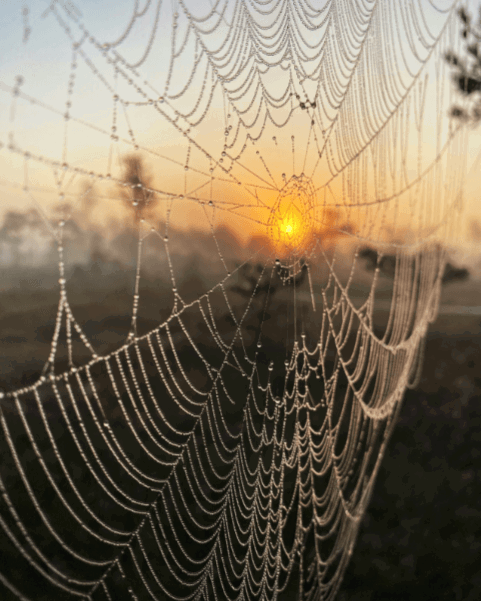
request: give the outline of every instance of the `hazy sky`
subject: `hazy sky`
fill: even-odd
[[[50,2],[1,2],[0,7],[0,140],[5,146],[0,152],[1,208],[42,206],[48,215],[51,206],[63,199],[74,201],[86,177],[75,172],[76,168],[114,177],[120,174],[122,156],[139,146],[148,167],[153,187],[166,193],[162,202],[162,217],[180,225],[208,228],[223,220],[229,222],[242,237],[265,231],[268,214],[283,184],[282,172],[289,179],[293,173],[307,172],[319,186],[329,179],[327,162],[318,164],[313,133],[320,126],[310,127],[311,113],[299,111],[282,130],[269,125],[254,148],[251,143],[231,172],[223,172],[230,164],[228,157],[220,164],[225,137],[223,131],[231,123],[230,140],[239,122],[230,107],[226,106],[218,85],[205,121],[182,136],[188,127],[182,119],[176,121],[178,128],[167,121],[175,116],[168,103],[148,105],[148,97],[156,101],[165,87],[172,44],[172,3],[164,2],[160,9],[152,50],[138,70],[138,83],[146,97],[140,95],[121,77],[115,78],[113,68],[88,39],[81,46],[84,56],[77,55],[77,67],[72,69],[72,42],[49,10]],[[76,41],[82,38],[77,26],[81,21],[97,42],[113,44],[125,32],[136,4],[132,2],[80,0],[75,3],[64,2],[59,14],[71,13],[70,29]],[[135,64],[142,56],[154,27],[158,3],[152,3],[138,20],[118,48],[123,57]],[[468,146],[468,169],[472,167],[466,182],[466,222],[479,216],[477,170],[473,165],[481,147],[481,135],[473,131]],[[428,165],[435,153],[434,134],[437,116],[429,96],[424,116],[426,134],[422,141],[424,165]],[[192,45],[171,76],[170,90],[181,90],[189,75],[196,49]],[[94,177],[104,212],[117,214],[120,204],[113,199],[112,187]],[[343,205],[339,197],[341,177],[319,201]],[[407,167],[410,178],[415,179],[418,166],[417,144],[412,146]],[[12,134],[16,145],[37,158],[28,161],[6,149]],[[197,81],[194,76],[191,88],[197,92],[205,86],[204,100],[213,86],[211,79]],[[13,102],[12,89],[18,76],[23,78],[20,92],[34,99],[34,104],[23,96]],[[199,15],[207,12],[208,1],[186,3]],[[196,106],[191,95],[179,100],[182,111]],[[221,24],[218,36],[211,39],[212,49],[225,35],[227,26]],[[401,222],[409,224],[410,212],[404,208],[395,217]],[[238,144],[227,152],[234,157],[241,149],[245,136],[240,135]],[[114,90],[130,104],[124,108],[112,99]],[[435,31],[444,22],[430,13],[432,20],[428,25]],[[112,127],[116,127],[115,134],[128,142],[111,143]],[[66,126],[64,115],[69,100],[71,118]],[[85,61],[86,56],[99,72],[94,74]],[[288,70],[276,69],[277,78],[285,77]],[[229,20],[233,5],[230,1],[224,19]],[[374,223],[380,217],[371,211],[368,219]],[[270,90],[280,91],[282,83],[274,83]],[[201,63],[195,73],[204,74],[206,70]],[[57,168],[38,159],[58,162]],[[215,200],[215,208],[208,207],[209,198]],[[138,2],[138,12],[142,12],[145,2]],[[197,199],[190,201],[179,199],[181,195]],[[447,7],[452,3],[439,1],[439,6]],[[202,113],[202,99],[195,114]],[[345,211],[339,223],[350,216]],[[473,1],[467,4],[471,9],[478,4]],[[436,87],[432,85],[429,93],[434,94]],[[21,192],[25,184],[30,190]]]

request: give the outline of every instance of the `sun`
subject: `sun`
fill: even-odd
[[[287,214],[283,214],[279,211],[280,214],[277,215],[278,223],[273,227],[278,230],[278,239],[286,244],[291,245],[297,241],[302,237],[303,224],[302,215],[296,215],[296,212],[291,209]]]
[[[315,193],[311,181],[305,176],[293,176],[279,192],[279,196],[271,210],[267,225],[269,238],[278,258],[289,261],[294,261],[309,252],[312,245],[315,214]]]

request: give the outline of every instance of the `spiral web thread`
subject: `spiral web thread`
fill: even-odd
[[[427,325],[436,315],[445,258],[441,240],[450,236],[459,214],[466,133],[446,117],[451,101],[444,53],[457,45],[456,3],[438,1],[389,2],[217,1],[206,4],[179,2],[148,2],[121,9],[132,15],[118,40],[100,38],[86,25],[94,20],[70,3],[52,2],[36,27],[59,31],[70,50],[65,107],[56,99],[29,95],[27,81],[0,82],[3,100],[11,98],[1,153],[23,173],[1,182],[6,189],[22,191],[46,222],[59,256],[59,302],[50,355],[36,384],[4,393],[0,407],[2,465],[0,471],[1,599],[223,599],[334,599],[339,589],[405,389],[416,382]],[[71,305],[66,267],[72,206],[56,223],[48,215],[49,202],[81,199],[72,184],[87,176],[108,203],[121,189],[131,200],[137,220],[137,248],[130,331],[124,343],[111,353],[98,354]],[[173,243],[189,235],[176,227],[193,206],[215,244],[214,259],[222,272],[212,289],[187,302],[179,290]],[[167,266],[172,292],[171,316],[147,333],[138,333],[143,259],[151,251]],[[219,218],[248,224],[272,237],[232,267],[216,228]],[[272,350],[265,306],[256,313],[260,287],[267,285],[266,304],[275,281],[282,281],[290,312],[280,324],[285,343],[280,352]],[[43,153],[22,123],[24,106],[60,122],[61,153]],[[156,170],[155,185],[128,184],[122,179],[121,154],[137,150]],[[80,81],[109,105],[110,131],[75,104]],[[358,250],[369,243],[380,251],[365,297],[356,296],[353,285],[362,267]],[[85,135],[99,137],[104,168],[93,170],[68,157],[85,142]],[[249,299],[240,304],[231,284],[252,261],[260,263]],[[376,298],[384,252],[394,254],[394,278],[388,298]],[[169,150],[162,152],[163,141],[143,140],[138,118],[161,122]],[[294,213],[291,242],[268,233]],[[156,198],[163,214],[162,223],[136,207]],[[354,248],[347,270],[335,248],[343,240]],[[56,371],[58,349],[65,346],[69,366]],[[381,333],[374,322],[380,306],[389,317]],[[54,184],[36,185],[30,173],[47,173]],[[302,292],[295,284],[307,269],[308,290]],[[91,356],[79,363],[78,344]],[[280,218],[276,207],[293,197]],[[151,77],[150,60],[163,65]],[[142,41],[129,44],[138,27]],[[408,219],[411,237],[401,237]],[[322,266],[327,278],[315,283]]]

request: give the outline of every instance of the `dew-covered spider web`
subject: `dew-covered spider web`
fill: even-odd
[[[45,336],[39,347],[27,338],[11,347],[16,366],[35,360],[44,366],[25,380],[3,378],[0,406],[0,595],[2,599],[123,600],[328,600],[337,596],[406,387],[416,385],[426,328],[436,315],[445,260],[445,244],[457,229],[465,164],[466,128],[447,117],[453,101],[445,53],[458,48],[457,4],[447,0],[379,1],[359,0],[142,0],[100,3],[57,1],[28,4],[5,20],[0,85],[2,206],[20,206],[13,231],[3,228],[2,257],[26,248],[39,273],[47,262],[56,274],[48,296],[33,295],[32,339]],[[93,263],[79,269],[87,249]]]

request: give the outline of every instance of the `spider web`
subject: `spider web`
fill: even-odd
[[[2,464],[0,468],[1,584],[3,599],[333,599],[339,590],[406,387],[416,385],[427,326],[436,316],[445,261],[444,245],[457,228],[465,159],[466,131],[446,117],[452,99],[443,55],[457,46],[456,3],[430,0],[409,3],[358,1],[327,2],[281,1],[147,2],[98,11],[61,1],[53,2],[35,22],[24,8],[23,54],[25,65],[36,39],[57,49],[61,68],[51,70],[48,88],[24,75],[0,82],[4,107],[2,152],[5,196],[23,193],[54,243],[58,268],[58,302],[49,353],[36,381],[23,387],[5,387],[0,406]],[[80,207],[94,193],[105,213],[129,210],[132,249],[130,322],[123,341],[103,351],[74,301],[74,230]],[[199,255],[207,278],[195,288],[183,285],[188,253]],[[169,286],[147,295],[146,269],[153,264]],[[150,328],[142,320],[154,302],[169,308],[165,318]],[[364,269],[365,253],[374,252],[372,274]],[[136,171],[136,178],[126,177],[126,154]],[[100,288],[108,276],[97,273]],[[114,243],[106,232],[105,248]],[[104,229],[90,222],[92,232]]]

